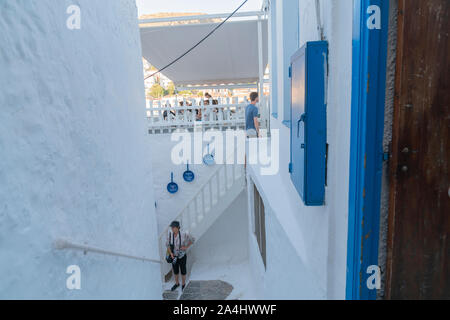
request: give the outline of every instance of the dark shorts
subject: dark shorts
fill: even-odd
[[[181,273],[182,275],[186,275],[187,272],[186,269],[187,256],[186,254],[183,258],[179,259],[176,260],[178,261],[174,264],[172,264],[174,274],[177,275],[180,273],[180,269],[181,269]]]

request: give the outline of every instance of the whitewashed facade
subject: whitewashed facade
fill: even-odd
[[[55,250],[55,241],[59,239],[134,256],[159,259],[151,164],[148,160],[152,154],[146,133],[144,83],[142,73],[141,49],[135,1],[85,0],[75,1],[81,9],[81,29],[67,29],[69,1],[25,1],[7,0],[0,2],[0,106],[0,282],[0,299],[161,299],[160,264],[128,258],[67,249]],[[72,264],[79,267],[81,290],[70,290],[66,284]]]
[[[280,172],[275,176],[261,176],[259,166],[250,166],[248,170],[249,218],[249,247],[251,268],[254,272],[254,283],[260,286],[259,290],[266,299],[344,299],[346,283],[347,234],[349,169],[352,51],[352,1],[320,1],[320,15],[324,31],[324,37],[329,43],[329,71],[327,101],[327,117],[329,152],[328,157],[328,177],[324,207],[306,207],[291,182],[288,166],[290,161],[290,131],[289,127],[290,85],[288,70],[290,59],[294,52],[308,41],[321,40],[318,25],[315,0],[270,0],[269,25],[271,88],[271,131],[279,130],[280,142]],[[266,266],[264,266],[255,236],[254,199],[254,185],[259,192],[265,206],[266,252]]]

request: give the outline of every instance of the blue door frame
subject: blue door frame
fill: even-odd
[[[354,0],[353,17],[353,50],[351,132],[350,171],[349,197],[348,236],[347,261],[346,299],[353,300],[367,300],[376,299],[377,293],[375,289],[370,290],[366,284],[368,277],[372,275],[367,273],[367,268],[372,265],[378,265],[379,218],[381,190],[381,177],[383,158],[383,144],[386,74],[387,45],[389,12],[389,0]]]

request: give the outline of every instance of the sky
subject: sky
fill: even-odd
[[[149,14],[163,12],[188,12],[211,13],[230,13],[236,9],[244,0],[136,0],[139,12],[139,16],[145,14]],[[261,10],[262,0],[249,0],[239,11],[252,11]]]

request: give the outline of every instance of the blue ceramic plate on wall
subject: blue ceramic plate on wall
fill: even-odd
[[[210,155],[209,145],[208,143],[207,149],[207,153],[203,158],[203,163],[208,166],[211,166],[215,164],[214,156],[211,153]]]
[[[171,174],[171,181],[167,186],[167,191],[172,194],[173,194],[177,193],[178,189],[178,185],[173,181],[173,171]]]
[[[187,169],[183,174],[183,179],[187,182],[192,182],[195,178],[195,174],[190,170],[189,169],[189,165],[187,162]]]

